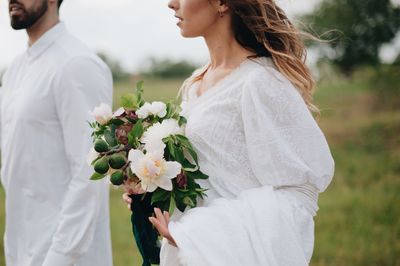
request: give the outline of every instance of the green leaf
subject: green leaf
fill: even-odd
[[[142,94],[143,90],[143,86],[144,82],[143,80],[139,81],[138,81],[136,85],[137,90],[141,92]]]
[[[191,148],[187,148],[188,153],[189,153],[196,164],[198,165],[198,158],[196,152]]]
[[[168,213],[169,211],[169,213],[171,217],[176,207],[176,205],[174,197],[172,193],[171,194],[169,208]]]
[[[126,109],[137,109],[138,107],[138,100],[136,95],[134,94],[128,94],[121,96],[120,100],[121,106],[122,107],[124,107]]]
[[[184,146],[186,147],[190,146],[191,147],[190,141],[189,140],[186,136],[179,134],[175,135],[175,136],[180,143]]]
[[[180,115],[178,122],[179,126],[181,126],[187,124],[187,119],[185,117],[181,116]]]
[[[117,144],[118,146],[118,143],[115,137],[115,129],[113,130],[111,129],[110,131],[109,129],[104,131],[104,137],[107,143],[112,147],[116,146]]]
[[[182,199],[178,199],[180,200],[176,200],[176,206],[180,212],[181,210],[182,214],[185,210],[187,206],[184,204]]]
[[[134,127],[133,128],[131,132],[134,138],[140,139],[142,135],[144,132],[143,124],[142,120],[138,120]]]
[[[118,126],[120,126],[124,124],[124,123],[125,122],[120,119],[114,118],[110,121],[113,125]]]
[[[91,163],[91,165],[93,165],[101,158],[103,157],[99,156],[98,158],[94,159]]]
[[[174,159],[182,165],[184,163],[185,157],[183,151],[178,147],[174,145],[173,147],[175,154]]]
[[[198,164],[198,159],[197,155],[192,146],[188,138],[185,136],[179,134],[174,136],[176,137],[176,138],[181,145],[184,146],[192,157],[194,161]]]
[[[209,178],[208,175],[206,175],[200,171],[195,171],[197,172],[186,172],[186,174],[187,176],[192,178],[195,179],[207,179]]]
[[[128,142],[133,148],[137,148],[140,144],[138,140],[142,135],[144,131],[143,124],[142,120],[138,120],[134,127],[132,129],[128,134]]]
[[[167,147],[170,154],[174,159],[176,157],[175,150],[175,146],[172,139],[168,139],[167,142]]]
[[[191,164],[187,159],[185,159],[182,164],[182,169],[185,171],[191,172],[195,172],[199,170],[199,167],[196,165]]]
[[[184,197],[183,200],[184,204],[192,208],[196,206],[196,199],[194,198],[192,198],[188,196]]]
[[[168,103],[166,105],[166,114],[165,119],[171,118],[170,117],[171,109],[171,105],[172,104]]]
[[[139,81],[136,85],[136,97],[137,101],[136,102],[138,107],[141,107],[145,102],[143,98],[143,88],[142,88],[144,83],[143,79],[142,81]]]
[[[157,203],[157,202],[169,200],[169,198],[171,194],[167,191],[160,189],[158,189],[154,191],[151,199],[151,203],[152,205]]]
[[[105,174],[100,174],[96,172],[91,176],[90,180],[99,180],[105,177]]]
[[[128,143],[132,148],[136,149],[140,144],[139,144],[137,139],[135,138],[134,137],[132,133],[129,133],[128,136]]]

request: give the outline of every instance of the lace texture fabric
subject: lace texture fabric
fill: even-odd
[[[203,171],[210,176],[210,182],[215,190],[223,196],[230,198],[235,197],[244,190],[262,185],[281,186],[299,185],[309,183],[315,186],[319,192],[325,191],[332,178],[334,169],[334,163],[325,138],[296,88],[275,69],[271,60],[267,58],[247,59],[234,71],[198,98],[197,93],[197,83],[193,84],[187,92],[185,99],[187,103],[185,112],[188,117],[186,133],[199,155],[200,165]]]
[[[209,196],[196,208],[180,213],[175,214],[169,228],[179,248],[174,248],[164,241],[161,253],[161,266],[180,265],[228,265],[307,265],[311,258],[314,240],[314,228],[313,217],[316,211],[316,198],[319,192],[324,191],[331,181],[334,170],[334,163],[325,138],[296,88],[281,74],[275,68],[271,60],[267,58],[259,58],[246,60],[230,74],[200,96],[197,95],[198,83],[192,84],[184,94],[183,110],[187,118],[186,133],[198,155],[201,170],[210,178],[200,184],[210,189]]]

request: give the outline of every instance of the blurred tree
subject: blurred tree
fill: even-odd
[[[400,66],[400,53],[395,60],[394,59],[393,65]]]
[[[190,63],[185,61],[181,61],[175,62],[168,59],[159,60],[152,58],[149,61],[149,65],[148,70],[143,73],[144,75],[159,78],[184,78],[190,76],[196,68],[196,66]]]
[[[400,28],[400,7],[395,5],[389,0],[323,0],[313,13],[303,16],[303,21],[310,25],[317,33],[324,33],[333,30],[333,34],[337,33],[336,29],[344,35],[338,38],[333,37],[331,41],[321,43],[324,49],[321,49],[322,53],[329,58],[346,74],[350,74],[355,67],[362,65],[376,65],[380,63],[379,56],[379,48],[384,44],[389,42],[393,39]]]
[[[130,74],[123,70],[123,69],[118,61],[112,58],[106,54],[102,52],[98,52],[97,55],[107,64],[110,69],[112,73],[114,82],[124,81],[129,80],[129,78]]]

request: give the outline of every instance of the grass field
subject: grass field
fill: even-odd
[[[320,210],[316,219],[316,236],[314,256],[311,265],[319,266],[334,265],[364,265],[400,265],[400,111],[387,110],[378,104],[373,95],[366,88],[366,84],[354,81],[337,81],[330,84],[321,84],[316,97],[317,103],[322,108],[322,116],[319,122],[329,141],[336,163],[336,174],[333,182],[326,192],[321,195],[319,201]],[[114,262],[115,266],[140,266],[141,262],[132,238],[129,217],[129,212],[121,201],[121,192],[111,188],[111,216]],[[145,84],[145,96],[147,100],[159,99],[164,100],[173,99],[181,82],[177,80],[163,81],[147,80]],[[4,229],[4,193],[0,188],[0,235]],[[115,107],[119,95],[130,90],[129,85],[117,83],[115,94]],[[4,260],[2,245],[0,245],[0,266]]]

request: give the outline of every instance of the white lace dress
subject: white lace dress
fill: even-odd
[[[246,60],[234,71],[198,98],[197,93],[197,83],[193,84],[187,93],[185,112],[188,119],[186,133],[198,154],[200,169],[211,178],[200,185],[209,188],[207,199],[200,203],[199,207],[181,213],[175,212],[169,225],[170,233],[176,241],[178,248],[171,246],[164,239],[161,252],[161,266],[185,265],[190,266],[231,266],[308,265],[312,254],[314,241],[314,226],[313,217],[316,213],[318,193],[324,191],[331,181],[334,170],[334,163],[325,138],[295,87],[281,74],[277,71],[270,59],[266,58]]]

